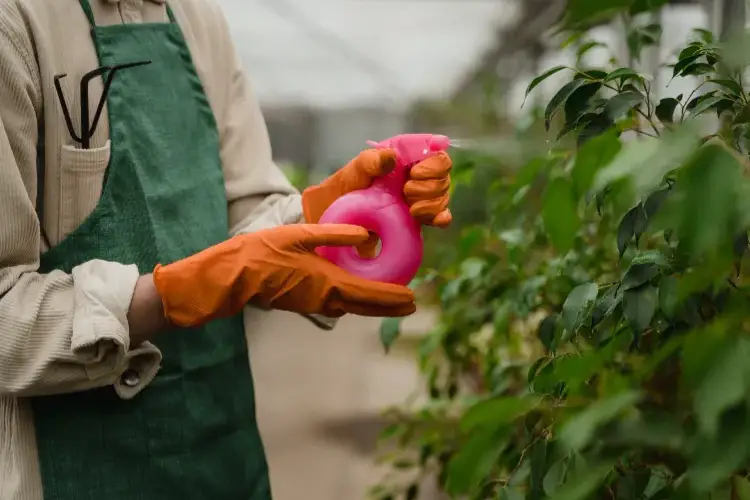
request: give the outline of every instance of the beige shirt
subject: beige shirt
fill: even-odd
[[[68,73],[62,85],[70,110],[79,110],[77,85],[82,75],[98,66],[89,26],[78,0],[0,0],[0,225],[0,500],[42,500],[41,483],[32,417],[26,397],[111,386],[121,398],[131,398],[146,387],[158,370],[162,353],[152,344],[131,348],[126,317],[138,273],[135,266],[95,260],[76,267],[71,273],[37,274],[40,252],[46,249],[41,237],[40,226],[53,246],[82,223],[97,204],[110,153],[109,126],[105,111],[93,138],[91,150],[76,149],[67,129],[54,89],[53,76]],[[214,0],[171,0],[171,5],[186,38],[219,127],[231,232],[235,234],[301,221],[300,197],[272,161],[269,140],[261,112],[240,66],[225,20]],[[168,21],[162,0],[90,0],[98,25]],[[38,125],[44,124],[44,183],[36,177]],[[90,93],[93,109],[101,93],[101,80],[93,82]],[[41,224],[37,215],[37,189],[43,184],[43,213]],[[246,330],[262,311],[246,308]],[[75,130],[80,130],[79,117],[72,111]]]

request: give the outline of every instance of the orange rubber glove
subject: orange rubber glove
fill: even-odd
[[[298,224],[284,226],[234,237],[190,257],[165,266],[157,265],[153,273],[154,284],[162,300],[166,317],[174,325],[185,327],[201,325],[215,318],[230,316],[239,312],[248,303],[262,307],[330,317],[339,317],[347,313],[365,316],[392,317],[407,316],[415,311],[414,295],[407,287],[374,282],[359,278],[341,269],[316,254],[313,249],[318,246],[357,246],[368,240],[368,233],[364,228],[348,225],[324,225]]]
[[[306,223],[317,223],[327,208],[338,198],[348,193],[369,187],[376,178],[388,174],[395,166],[395,151],[387,149],[383,150],[370,149],[362,152],[348,164],[317,185],[306,188],[301,196]],[[442,152],[428,158],[411,168],[409,178],[404,187],[405,198],[410,207],[411,214],[423,224],[439,227],[447,227],[452,219],[450,211],[447,207],[449,203],[450,173],[452,166],[452,161],[447,153]]]

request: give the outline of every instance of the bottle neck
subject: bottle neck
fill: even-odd
[[[383,177],[378,178],[373,182],[372,186],[389,192],[399,197],[403,197],[403,188],[408,179],[408,173],[412,165],[397,165],[395,169],[389,174]]]

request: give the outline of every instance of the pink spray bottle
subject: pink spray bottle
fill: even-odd
[[[323,214],[319,223],[351,224],[361,226],[378,235],[381,243],[380,253],[375,258],[362,258],[354,247],[318,247],[317,253],[342,268],[360,277],[374,281],[406,285],[416,276],[423,258],[423,241],[419,222],[410,215],[409,208],[403,194],[403,188],[408,179],[408,173],[410,168],[435,153],[447,150],[451,144],[450,138],[442,135],[424,134],[402,134],[377,143],[368,140],[368,145],[378,149],[393,149],[396,153],[396,166],[389,175],[375,180],[371,187],[350,193],[336,200]]]

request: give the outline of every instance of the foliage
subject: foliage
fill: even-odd
[[[576,500],[589,498],[636,499],[699,498],[750,499],[750,331],[747,268],[750,185],[745,172],[750,134],[750,105],[742,80],[745,46],[715,41],[710,32],[698,31],[673,64],[673,77],[700,76],[703,80],[691,95],[654,97],[649,78],[628,67],[551,69],[532,82],[528,94],[551,74],[567,72],[571,77],[548,102],[543,118],[550,130],[560,122],[557,146],[512,173],[501,173],[488,188],[490,222],[464,228],[450,263],[422,277],[438,289],[439,324],[421,345],[419,356],[429,399],[390,411],[394,421],[382,438],[396,445],[386,458],[400,474],[373,489],[373,499],[416,499],[421,480],[434,474],[440,486],[451,498]],[[665,2],[634,0],[592,2],[571,0],[565,23],[579,27],[614,11],[630,13]],[[631,59],[659,38],[659,26],[631,26]],[[398,339],[399,321],[384,322],[382,339],[387,346]],[[576,35],[585,47],[585,33]],[[706,120],[714,132],[705,134]]]
[[[301,191],[310,185],[309,173],[310,175],[309,169],[293,164],[281,165],[282,170],[294,187]]]

